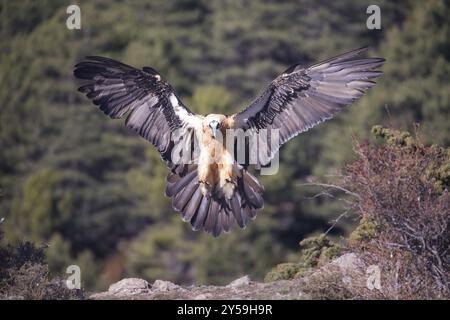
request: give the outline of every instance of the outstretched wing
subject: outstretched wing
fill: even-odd
[[[278,150],[280,146],[295,136],[332,117],[346,106],[363,96],[365,90],[374,86],[375,82],[371,80],[380,76],[383,72],[375,70],[384,64],[385,59],[379,58],[353,59],[359,54],[368,50],[364,47],[327,60],[305,68],[297,64],[292,66],[274,80],[268,87],[251,105],[241,112],[234,115],[234,127],[246,130],[279,129],[279,142],[277,147],[271,149],[267,159],[260,164],[267,164]]]
[[[141,70],[109,58],[94,56],[90,56],[75,66],[74,75],[78,78],[88,80],[87,84],[80,87],[79,91],[83,93],[106,114],[112,118],[121,118],[126,115],[126,127],[130,128],[155,145],[163,158],[170,168],[173,164],[172,150],[177,142],[174,138],[174,132],[178,129],[177,138],[187,142],[186,136],[193,136],[194,131],[201,123],[201,117],[196,115],[185,106],[177,96],[171,85],[165,81],[159,73],[150,67],[145,67]]]

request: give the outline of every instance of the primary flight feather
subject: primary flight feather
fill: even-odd
[[[218,114],[198,115],[185,106],[171,85],[153,68],[145,67],[141,70],[106,57],[90,56],[75,66],[74,76],[88,81],[78,89],[111,118],[121,118],[126,116],[125,125],[152,143],[157,149],[170,170],[167,180],[166,195],[172,198],[173,208],[181,213],[183,220],[191,223],[193,230],[203,229],[215,236],[230,230],[235,221],[243,229],[263,206],[263,186],[248,170],[248,139],[246,144],[244,162],[237,161],[236,149],[236,137],[231,143],[227,143],[227,131],[236,131],[256,134],[265,130],[278,133],[265,135],[262,141],[269,146],[263,156],[257,156],[256,167],[267,165],[281,146],[295,136],[332,117],[345,107],[364,95],[365,90],[375,86],[373,79],[379,77],[383,72],[376,70],[384,64],[383,58],[356,58],[368,48],[361,48],[310,66],[293,65],[272,81],[263,93],[243,111],[229,116]],[[275,144],[270,141],[278,137]]]

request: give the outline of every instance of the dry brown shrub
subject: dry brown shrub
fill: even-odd
[[[375,136],[383,138],[385,142],[377,147],[367,142],[355,144],[356,161],[346,167],[342,185],[356,195],[351,207],[363,222],[358,231],[364,230],[364,235],[350,236],[349,249],[359,255],[367,265],[375,265],[380,268],[382,290],[378,292],[363,290],[356,294],[363,298],[410,299],[435,299],[450,298],[450,196],[448,191],[450,174],[450,150],[440,147],[423,145],[418,137],[413,137],[407,133],[376,127],[372,130]]]
[[[63,278],[54,278],[49,274],[48,267],[45,262],[45,253],[43,248],[36,247],[33,243],[27,242],[22,242],[16,245],[12,245],[3,243],[3,234],[1,222],[0,223],[0,300],[6,299],[21,300],[59,300],[80,299],[84,299],[84,292],[78,289],[72,290],[68,289]]]

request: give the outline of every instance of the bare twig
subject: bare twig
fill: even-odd
[[[328,228],[324,234],[326,236],[337,224],[343,217],[347,215],[350,210],[351,209],[348,209],[346,210],[342,213],[335,219],[333,224]]]
[[[351,195],[355,197],[359,198],[361,197],[357,194],[343,187],[337,185],[322,183],[317,183],[313,182],[315,183],[302,183],[297,185],[302,186],[317,186],[321,187],[328,188],[336,189],[342,191],[347,194]]]

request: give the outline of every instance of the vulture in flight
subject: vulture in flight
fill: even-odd
[[[210,114],[205,116],[194,113],[183,103],[171,85],[152,67],[136,68],[109,58],[90,56],[75,66],[74,76],[87,82],[78,89],[83,93],[110,118],[121,118],[126,116],[125,125],[152,143],[157,149],[168,168],[166,195],[171,197],[173,208],[181,213],[182,219],[191,224],[194,231],[202,229],[216,237],[222,232],[229,232],[235,221],[243,229],[263,206],[263,186],[248,170],[250,164],[255,164],[257,169],[266,166],[278,151],[279,147],[297,135],[330,118],[365,94],[365,90],[375,86],[373,79],[383,74],[378,69],[386,61],[381,58],[362,58],[358,56],[367,50],[366,46],[310,66],[294,65],[290,67],[270,83],[263,93],[241,112],[232,115]],[[266,152],[258,152],[255,163],[249,163],[250,146],[249,133],[257,135],[266,130],[265,139],[257,139],[258,145],[271,142],[270,147],[260,148]],[[243,161],[238,161],[236,135],[229,137],[227,131],[238,131],[244,134],[244,152]]]

